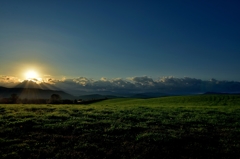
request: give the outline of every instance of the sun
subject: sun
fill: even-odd
[[[39,77],[38,73],[37,72],[33,70],[30,70],[25,73],[25,77],[27,80],[38,79]]]

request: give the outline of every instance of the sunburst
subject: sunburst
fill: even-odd
[[[36,71],[32,70],[30,70],[26,72],[25,75],[25,79],[31,81],[33,81],[37,83],[41,83],[42,81],[42,80],[39,76],[39,75]]]

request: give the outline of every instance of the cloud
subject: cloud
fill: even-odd
[[[148,76],[139,76],[141,77],[119,78],[114,78],[110,79],[103,77],[99,79],[95,79],[84,77],[71,78],[71,79],[64,78],[60,79],[48,78],[43,79],[43,82],[50,84],[54,86],[70,93],[77,94],[80,92],[93,93],[106,92],[135,93],[150,92],[169,93],[173,94],[192,93],[217,92],[240,92],[240,82],[234,81],[226,81],[213,79],[205,80],[198,79],[189,77],[179,78],[171,76],[154,79]],[[15,85],[21,82],[18,78],[10,76],[5,76],[1,75],[0,78],[0,86],[6,86],[10,87]]]
[[[151,78],[147,76],[142,76],[144,77],[137,77],[129,78],[130,80],[134,82],[137,87],[146,86],[155,86],[156,84],[156,82]]]
[[[16,77],[12,76],[0,75],[0,86],[4,86],[9,87],[15,86],[17,84],[21,82],[21,80]]]
[[[65,79],[64,81],[58,80],[51,80],[57,87],[62,88],[66,90],[70,90],[92,92],[98,92],[102,91],[111,92],[126,92],[130,93],[143,92],[153,92],[170,93],[174,94],[189,93],[202,93],[210,91],[213,92],[240,92],[240,82],[232,81],[220,81],[215,79],[205,80],[187,77],[181,78],[171,77],[173,76],[159,78],[154,80],[153,78],[146,76],[140,77],[133,77],[124,79],[122,78],[116,78],[110,79],[103,77],[97,80],[85,77],[81,77],[70,79]]]

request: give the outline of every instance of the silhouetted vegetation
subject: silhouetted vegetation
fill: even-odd
[[[0,104],[89,104],[97,102],[104,100],[108,99],[107,98],[97,99],[91,99],[85,100],[79,99],[80,100],[73,99],[75,100],[65,99],[61,99],[61,96],[58,94],[52,94],[49,99],[28,99],[26,98],[22,99],[16,94],[12,94],[11,97],[7,98],[0,98]]]
[[[52,94],[50,99],[50,103],[53,104],[60,104],[61,103],[61,99],[60,95],[56,94]]]
[[[11,103],[17,103],[18,98],[19,98],[17,94],[12,94],[10,98]]]

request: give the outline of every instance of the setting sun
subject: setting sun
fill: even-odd
[[[38,79],[38,73],[36,71],[30,70],[31,71],[27,71],[25,74],[25,78],[29,80],[30,79]]]

